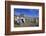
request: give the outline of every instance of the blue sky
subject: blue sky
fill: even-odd
[[[14,15],[18,15],[23,14],[27,16],[37,16],[35,17],[39,16],[39,9],[28,9],[18,8],[14,8]]]

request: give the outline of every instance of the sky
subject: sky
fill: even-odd
[[[23,14],[30,17],[31,16],[37,16],[35,17],[39,16],[39,9],[28,9],[18,8],[14,8],[14,15],[18,15]]]

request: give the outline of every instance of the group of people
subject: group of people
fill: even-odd
[[[23,26],[23,25],[25,22],[25,18],[23,17],[18,17],[15,19],[15,23],[16,23],[21,26]]]

